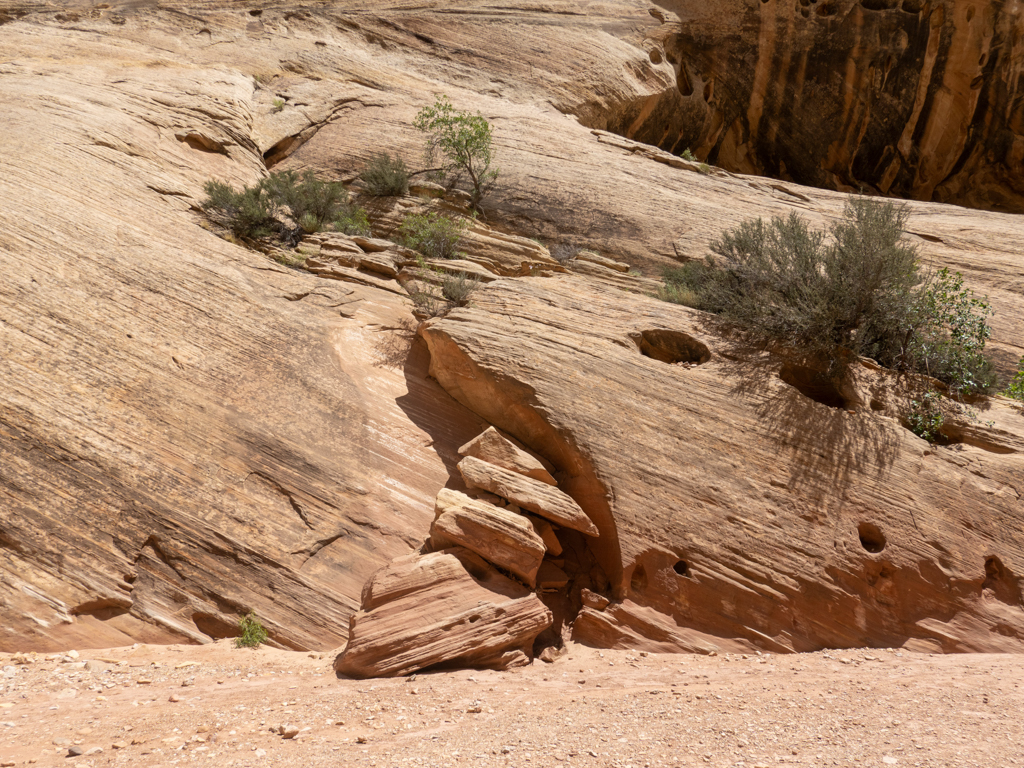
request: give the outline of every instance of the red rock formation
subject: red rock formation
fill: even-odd
[[[776,177],[828,188],[856,191],[863,187],[891,195],[1014,212],[1024,211],[1024,114],[1019,102],[1024,21],[1014,6],[992,1],[928,0],[736,0],[708,3],[691,0],[664,0],[663,27],[651,34],[648,45],[654,64],[669,63],[676,73],[676,86],[660,95],[639,99],[617,116],[593,124],[677,153],[690,148],[699,158],[732,171]]]

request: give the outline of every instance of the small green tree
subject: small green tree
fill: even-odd
[[[493,153],[491,124],[479,112],[475,115],[454,108],[446,95],[436,97],[435,103],[420,110],[413,124],[420,130],[429,134],[426,147],[426,156],[428,165],[441,162],[436,172],[441,180],[455,185],[463,175],[468,177],[471,188],[471,207],[478,212],[481,198],[493,185],[499,173],[498,168],[492,168]]]

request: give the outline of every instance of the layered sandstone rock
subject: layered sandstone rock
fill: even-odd
[[[872,363],[857,367],[848,392],[825,392],[791,363],[730,340],[703,314],[573,277],[497,281],[479,290],[471,307],[425,324],[420,332],[431,350],[431,373],[455,398],[556,466],[562,488],[596,524],[601,537],[585,539],[609,579],[606,608],[589,607],[578,618],[572,635],[583,642],[685,650],[757,647],[780,651],[871,645],[901,645],[939,650],[1024,651],[1024,606],[1021,599],[1024,447],[1020,414],[1001,400],[986,402],[978,434],[961,427],[961,442],[942,449],[930,446],[901,425],[897,385]],[[674,338],[684,361],[651,353],[642,340]],[[570,594],[593,588],[594,574],[570,570]]]
[[[651,43],[666,25],[641,2],[617,0],[579,12],[576,2],[464,3],[452,9],[354,2],[297,10],[292,3],[169,2],[22,4],[0,24],[0,198],[2,202],[0,323],[0,650],[49,649],[146,641],[204,641],[233,634],[238,615],[255,608],[282,647],[327,648],[342,644],[363,583],[378,567],[417,548],[427,534],[438,489],[459,481],[457,449],[493,423],[554,464],[561,486],[600,528],[599,540],[559,528],[565,585],[546,642],[555,641],[580,610],[584,586],[608,595],[614,622],[634,622],[632,602],[715,641],[789,648],[914,640],[940,649],[1016,648],[1020,428],[998,400],[973,424],[950,427],[957,449],[931,450],[869,410],[896,397],[865,391],[853,416],[804,399],[799,371],[759,388],[758,369],[685,311],[629,294],[656,291],[656,282],[586,261],[570,276],[495,281],[474,304],[426,330],[437,378],[471,409],[455,402],[427,375],[427,346],[415,338],[410,303],[375,242],[353,239],[308,255],[316,275],[284,266],[213,235],[196,212],[208,178],[249,185],[273,167],[306,169],[351,182],[383,145],[415,164],[424,143],[411,118],[440,91],[492,121],[503,174],[466,249],[473,263],[501,276],[553,275],[563,270],[530,235],[552,242],[583,239],[603,256],[657,274],[659,267],[706,254],[708,241],[743,219],[799,211],[820,227],[839,214],[846,197],[782,182],[711,171],[644,144],[590,129],[642,103],[653,127],[660,96],[677,88],[677,67]],[[928,264],[953,266],[995,305],[992,349],[1004,373],[1023,355],[1022,226],[1016,217],[914,203],[908,230]],[[385,240],[405,213],[433,208],[457,215],[465,205],[435,189],[431,198],[361,199]]]
[[[453,546],[465,547],[497,566],[512,573],[532,589],[536,584],[537,573],[546,551],[545,542],[527,518],[511,510],[476,501],[455,491],[443,490],[437,500],[437,516],[430,529],[430,545],[437,550]]]
[[[559,490],[520,474],[480,460],[473,456],[468,456],[459,462],[458,469],[467,485],[472,488],[480,488],[495,494],[556,524],[595,537],[599,535],[599,530],[572,498]]]
[[[526,587],[505,577],[474,554],[457,548],[425,555],[401,557],[374,575],[364,589],[361,610],[351,617],[350,644],[334,663],[337,672],[354,677],[392,677],[439,665],[505,668],[530,662],[534,638],[551,623],[551,613]]]
[[[476,438],[460,448],[459,455],[463,457],[472,456],[481,460],[518,473],[553,486],[558,484],[543,463],[495,429],[491,427]]]

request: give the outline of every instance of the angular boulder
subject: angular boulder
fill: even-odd
[[[430,530],[431,545],[435,549],[457,546],[465,547],[497,566],[511,572],[531,587],[536,586],[536,576],[546,550],[544,541],[527,518],[509,509],[474,500],[462,493],[444,488],[438,495],[435,512],[437,516]]]
[[[599,537],[599,531],[593,522],[572,498],[560,490],[528,477],[489,463],[472,456],[468,456],[458,463],[458,468],[468,486],[489,491],[508,500],[521,507],[564,527],[579,531],[593,537]]]
[[[459,456],[471,456],[553,486],[558,485],[556,481],[540,461],[493,427],[489,427],[486,431],[459,449]]]
[[[547,521],[542,518],[529,515],[527,517],[533,525],[534,529],[543,541],[548,552],[552,555],[557,557],[562,554],[563,550],[562,545],[554,531],[553,526]]]
[[[355,678],[404,676],[420,669],[442,665],[501,669],[528,663],[535,637],[552,623],[552,614],[528,588],[506,577],[476,555],[464,549],[454,548],[439,552],[401,557],[374,574],[363,589],[361,610],[350,619],[349,642],[344,652],[336,658],[334,669],[341,674]]]

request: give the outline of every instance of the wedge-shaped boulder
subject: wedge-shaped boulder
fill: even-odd
[[[599,530],[573,499],[559,489],[525,476],[484,461],[473,456],[468,456],[459,462],[458,467],[467,485],[473,488],[480,488],[496,494],[519,506],[561,526],[579,531],[593,537],[599,537]]]
[[[363,589],[361,610],[350,618],[349,644],[333,665],[338,673],[357,678],[400,676],[434,666],[503,669],[528,663],[536,636],[552,624],[552,614],[529,588],[500,574],[495,568],[467,549],[455,548],[423,555],[411,555],[399,558],[373,574]]]
[[[527,517],[533,525],[535,531],[542,539],[548,552],[552,555],[557,557],[562,554],[563,548],[551,524],[546,520],[529,514]],[[518,510],[518,506],[514,509]]]
[[[430,529],[431,545],[435,550],[453,546],[462,546],[478,554],[491,563],[512,573],[532,587],[536,586],[536,576],[546,551],[544,542],[528,519],[507,508],[501,508],[481,501],[477,501],[457,491],[444,489],[438,494],[435,510],[437,516]]]
[[[459,449],[459,456],[472,456],[553,486],[558,483],[538,459],[517,445],[493,427],[489,427],[486,431]]]

